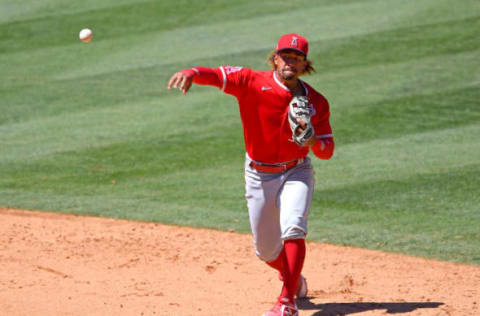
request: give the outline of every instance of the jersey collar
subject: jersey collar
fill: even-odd
[[[276,73],[277,72],[273,71],[273,77],[275,82],[283,89],[289,92],[290,92],[290,89],[287,87],[277,78]],[[303,87],[306,94],[307,97],[309,92],[307,87],[302,80],[299,79],[300,82],[302,86]]]
[[[299,80],[301,84],[304,89],[305,93],[305,94],[308,98],[309,91],[307,86],[303,81],[299,79]]]
[[[274,80],[279,86],[285,90],[290,92],[290,90],[277,78],[276,73],[277,72],[273,71],[273,76]]]

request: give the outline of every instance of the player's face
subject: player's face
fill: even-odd
[[[279,52],[274,58],[274,62],[276,66],[276,70],[279,75],[285,80],[292,80],[297,78],[302,74],[305,69],[307,63],[304,55],[298,52],[292,50],[288,50]]]

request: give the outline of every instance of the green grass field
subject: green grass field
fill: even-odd
[[[194,1],[112,0],[75,2],[55,0],[0,0],[0,206],[86,214],[249,232],[243,180],[243,135],[236,100],[212,87],[193,87],[188,96],[166,89],[168,78],[177,70],[195,65],[214,66],[225,64],[266,69],[265,57],[282,33],[297,32],[309,38],[311,54],[317,73],[304,79],[330,99],[337,154],[329,161],[314,160],[317,183],[309,224],[309,239],[480,265],[480,38],[480,1],[416,0],[272,1],[234,0]],[[78,33],[84,26],[94,30],[94,41],[87,45],[79,41]]]

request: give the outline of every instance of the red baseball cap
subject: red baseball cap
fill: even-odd
[[[302,36],[298,34],[292,33],[288,34],[285,34],[281,36],[277,44],[276,52],[280,52],[279,51],[288,49],[295,50],[301,53],[306,56],[307,56],[308,52],[308,43],[307,39]]]

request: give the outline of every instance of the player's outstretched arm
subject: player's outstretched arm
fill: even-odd
[[[190,88],[192,84],[193,80],[193,76],[191,73],[187,73],[183,71],[179,71],[174,74],[170,79],[168,84],[168,88],[169,90],[172,88],[181,90],[184,94],[186,94]]]
[[[175,73],[171,78],[168,85],[168,89],[175,88],[181,90],[185,95],[189,90],[193,83],[200,85],[209,85],[214,86],[220,89],[223,87],[223,75],[222,71],[218,67],[217,69],[204,67],[194,67],[196,68],[184,69]]]

